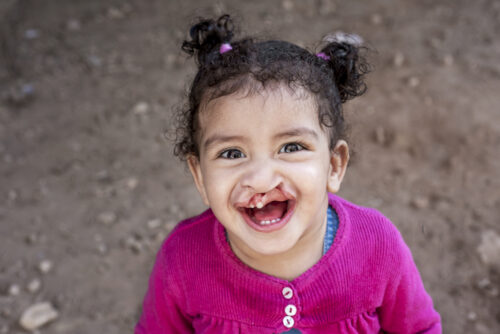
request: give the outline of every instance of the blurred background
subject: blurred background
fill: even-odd
[[[179,220],[204,210],[186,167],[172,155],[172,142],[164,140],[163,130],[172,130],[172,113],[184,104],[186,87],[196,71],[193,61],[182,54],[179,47],[196,15],[216,16],[226,12],[238,16],[242,32],[258,36],[285,39],[313,49],[325,34],[339,30],[358,33],[374,51],[369,56],[376,70],[369,75],[367,94],[344,105],[351,128],[350,146],[356,151],[340,195],[358,204],[379,209],[396,224],[412,251],[427,289],[442,316],[445,333],[500,333],[500,38],[500,2],[491,0],[353,1],[342,0],[222,1],[0,0],[0,333],[24,333],[27,327],[42,333],[130,333],[137,320],[154,257],[159,245]]]

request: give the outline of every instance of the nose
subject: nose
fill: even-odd
[[[250,190],[255,193],[265,193],[277,187],[283,181],[278,164],[272,159],[259,158],[254,160],[248,164],[240,180],[240,183],[242,187]]]

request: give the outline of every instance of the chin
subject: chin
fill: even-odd
[[[290,237],[287,237],[285,241],[269,240],[264,241],[266,242],[260,242],[256,241],[246,245],[250,248],[255,252],[259,254],[268,256],[277,255],[285,253],[291,249],[295,244]]]

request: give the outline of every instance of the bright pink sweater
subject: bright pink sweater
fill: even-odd
[[[236,257],[226,241],[224,229],[209,209],[196,217],[181,222],[166,240],[159,252],[149,282],[149,288],[144,299],[142,315],[135,329],[135,334],[186,333],[280,333],[289,330],[284,323],[305,333],[441,333],[440,315],[434,310],[431,299],[424,289],[421,279],[410,252],[400,234],[390,221],[375,210],[356,206],[334,195],[330,195],[330,203],[339,216],[339,227],[333,245],[317,264],[291,282],[266,275],[247,266]]]

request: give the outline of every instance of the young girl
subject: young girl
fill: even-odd
[[[358,54],[357,39],[344,36],[331,37],[317,55],[299,46],[283,41],[233,40],[232,21],[227,14],[216,20],[202,20],[190,29],[191,40],[183,42],[183,50],[196,57],[198,72],[190,89],[189,108],[183,117],[182,136],[176,146],[176,154],[186,159],[198,190],[209,209],[200,215],[181,222],[163,244],[158,254],[144,301],[142,315],[135,329],[135,334],[191,333],[441,333],[440,317],[425,290],[409,249],[392,223],[377,211],[357,206],[335,195],[341,184],[349,158],[348,146],[345,140],[342,103],[365,92],[363,76],[367,71],[367,65]]]

